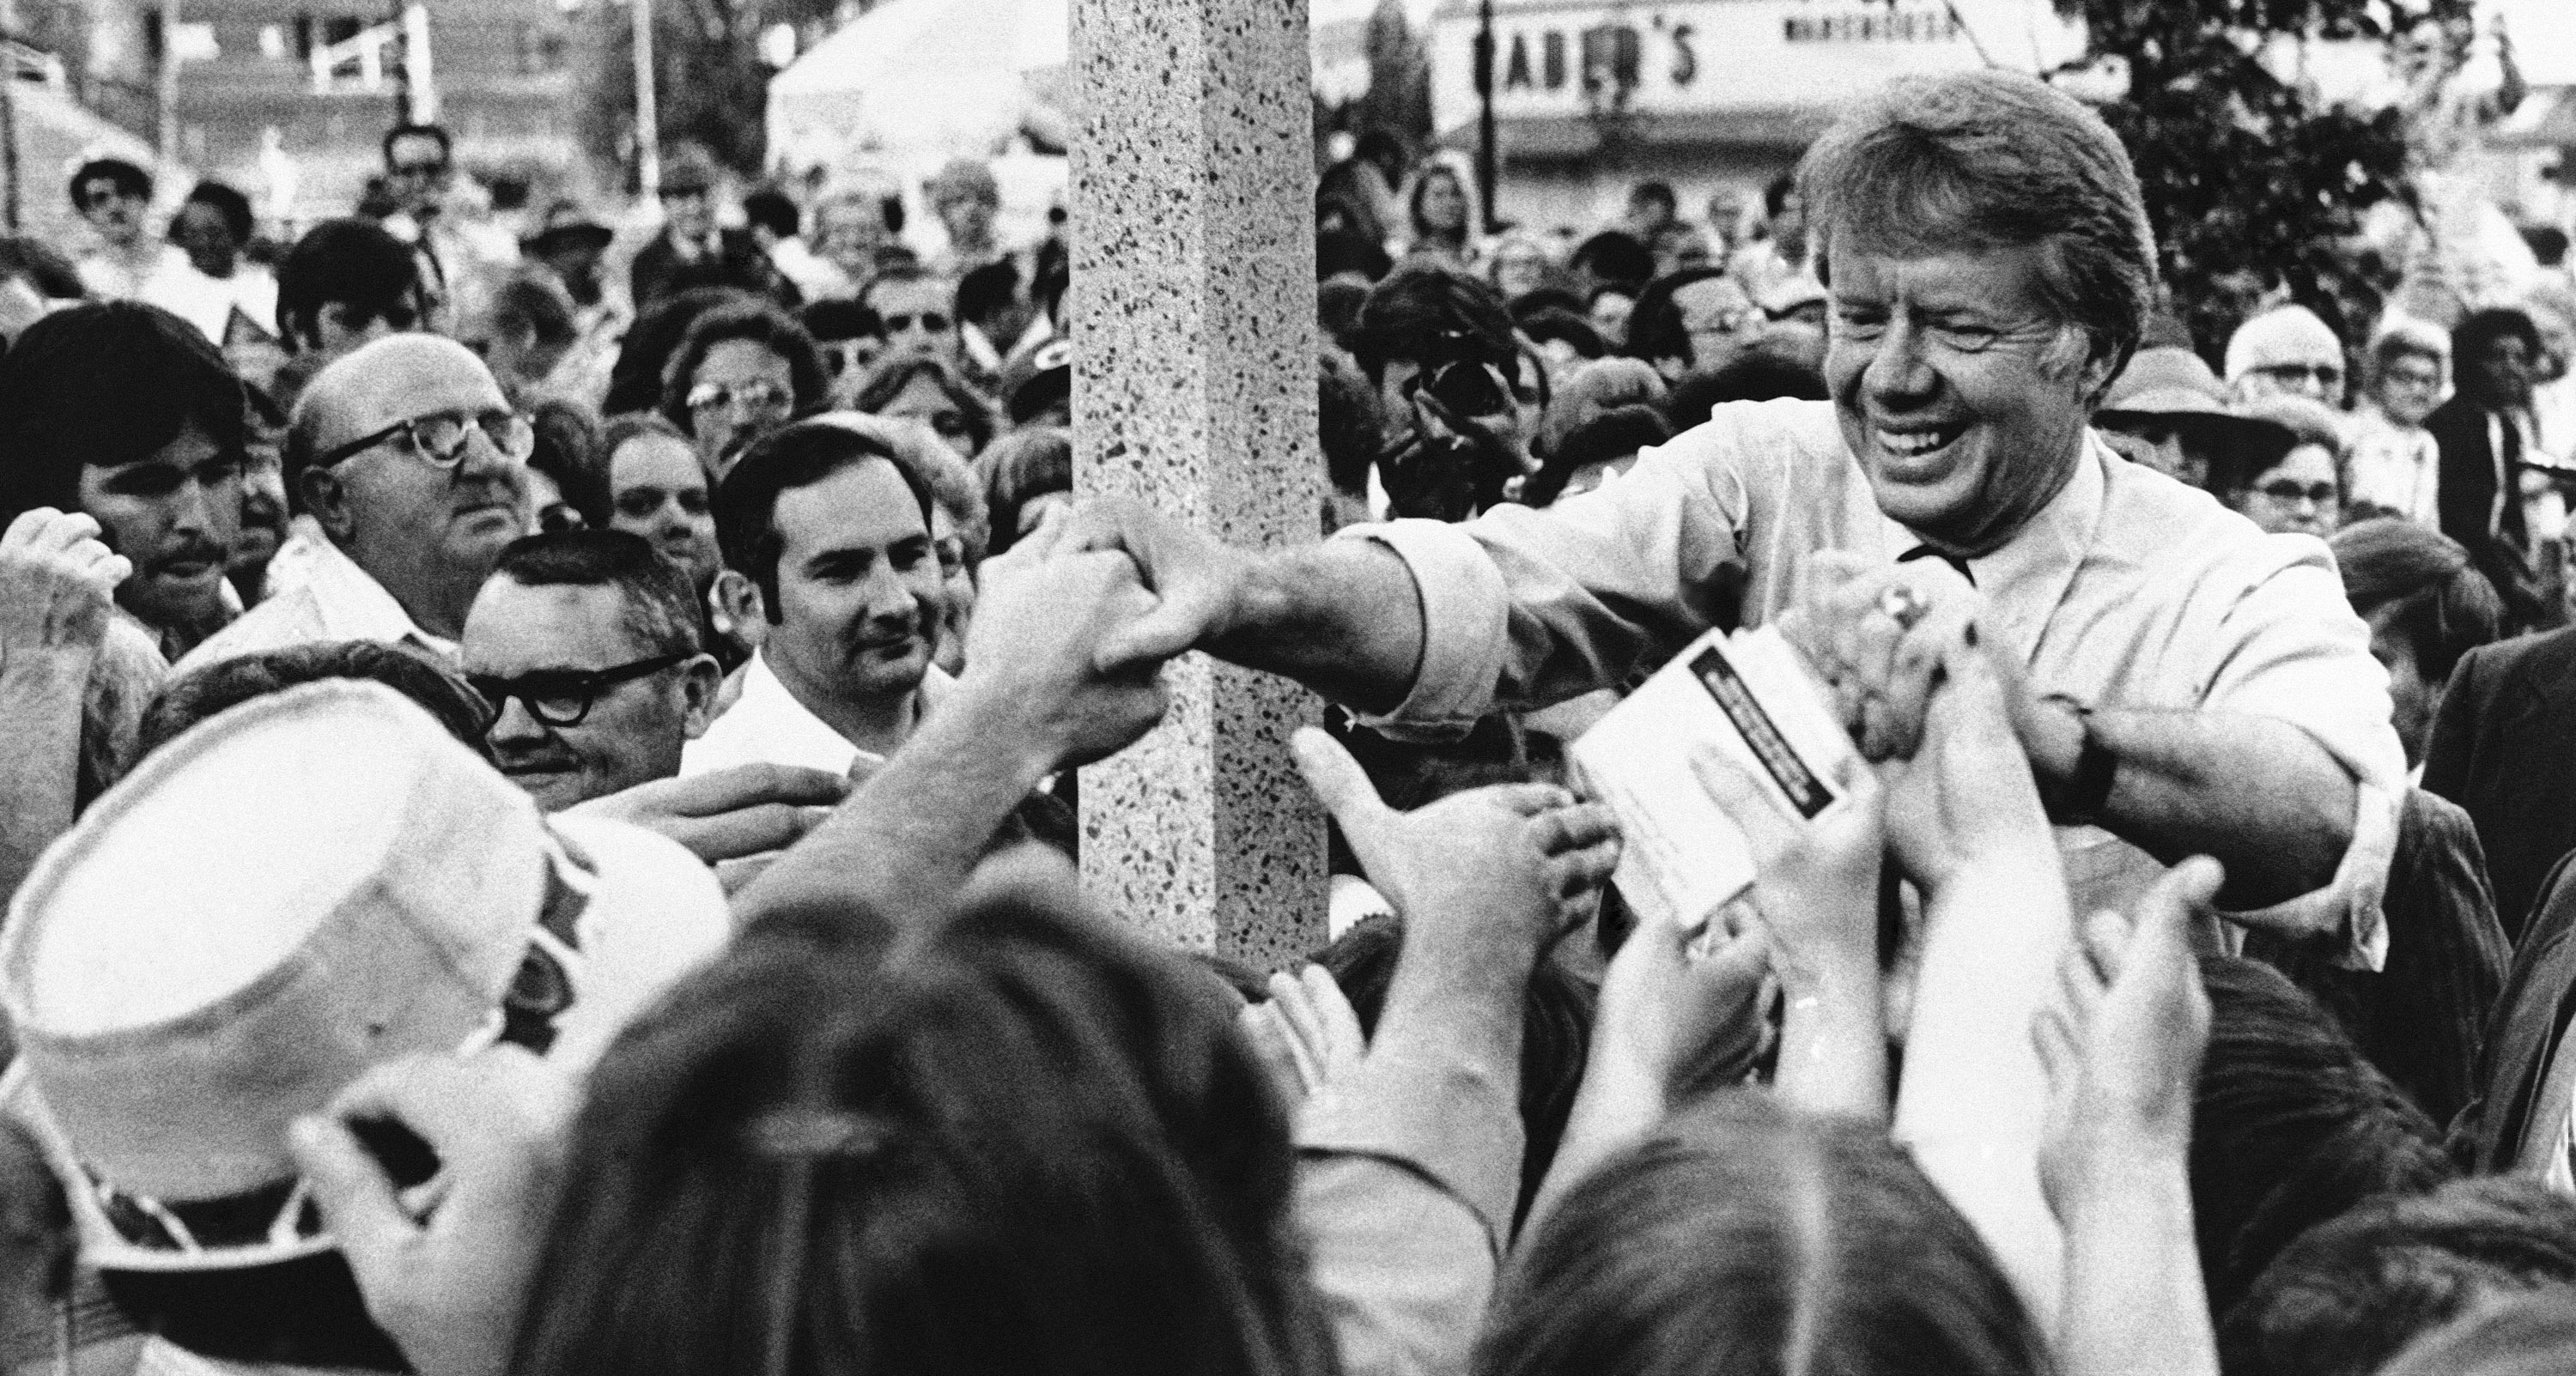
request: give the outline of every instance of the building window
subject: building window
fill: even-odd
[[[274,62],[287,60],[296,55],[290,44],[289,36],[284,26],[277,24],[264,24],[258,29],[258,48],[264,59]]]

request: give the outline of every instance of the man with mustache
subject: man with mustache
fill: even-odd
[[[506,545],[527,531],[529,520],[525,465],[535,440],[527,419],[511,410],[487,367],[460,344],[430,335],[404,334],[375,340],[326,367],[306,388],[290,420],[284,458],[287,486],[322,530],[306,582],[261,604],[179,662],[182,672],[223,658],[320,640],[366,639],[394,643],[451,663],[468,608]]]
[[[683,776],[752,762],[800,766],[838,774],[893,754],[952,683],[931,664],[943,607],[943,576],[932,533],[934,498],[926,484],[866,424],[828,415],[790,425],[758,442],[718,489],[715,515],[727,567],[745,572],[759,588],[770,630],[745,672],[740,699],[684,752]]]
[[[87,514],[98,522],[102,541],[132,563],[134,571],[115,591],[119,606],[154,636],[164,656],[181,656],[238,614],[241,606],[224,580],[242,515],[246,433],[245,391],[205,336],[167,311],[133,302],[113,302],[60,311],[30,326],[0,365],[0,521],[40,506]]]

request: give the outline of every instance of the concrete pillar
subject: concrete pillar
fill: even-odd
[[[1304,0],[1073,0],[1071,52],[1080,114],[1070,162],[1076,492],[1131,494],[1241,546],[1312,542],[1318,531],[1310,68]],[[1272,966],[1322,943],[1326,889],[1324,826],[1285,749],[1290,731],[1317,718],[1318,702],[1292,684],[1191,655],[1171,667],[1174,709],[1166,725],[1125,755],[1082,771],[1082,870],[1097,899],[1165,938]]]

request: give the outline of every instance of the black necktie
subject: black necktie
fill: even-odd
[[[1977,583],[1967,559],[1926,544],[1919,544],[1897,557],[1900,564],[1925,559],[1936,559],[1954,568],[1973,588]]]

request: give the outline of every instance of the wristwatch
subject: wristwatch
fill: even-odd
[[[2048,694],[2042,700],[2066,707],[2075,713],[2083,736],[2075,765],[2065,778],[2042,788],[2042,801],[2051,821],[2061,826],[2093,825],[2109,799],[2116,771],[2116,758],[2098,741],[2092,727],[2093,708],[2065,694]]]

